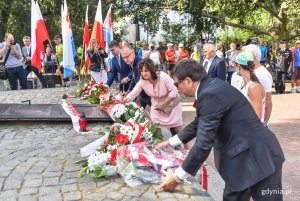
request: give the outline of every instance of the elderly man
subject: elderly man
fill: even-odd
[[[120,47],[118,42],[114,40],[112,41],[111,41],[109,45],[110,51],[113,55],[114,56],[112,59],[112,64],[108,78],[107,82],[105,83],[109,86],[111,86],[113,82],[118,75],[119,72],[121,77],[120,91],[126,92],[128,89],[130,82],[130,81],[132,78],[132,69],[123,59],[120,52]]]
[[[266,94],[265,103],[265,108],[264,121],[265,126],[267,126],[271,115],[272,109],[272,99],[271,95],[272,89],[272,85],[273,81],[272,76],[268,70],[262,65],[261,65],[260,61],[261,57],[261,53],[260,49],[257,45],[251,44],[250,45],[244,46],[242,49],[243,52],[250,52],[252,53],[254,57],[255,67],[254,72],[257,77],[259,81],[263,86]]]
[[[0,58],[2,55],[4,59],[7,55],[7,59],[6,64],[8,78],[11,88],[11,90],[17,90],[18,88],[17,79],[19,79],[21,87],[21,89],[27,89],[27,80],[25,72],[22,63],[21,64],[22,58],[22,54],[20,45],[14,41],[14,37],[12,34],[8,33],[9,34],[6,34],[4,39],[6,39],[1,43],[0,44]]]
[[[29,36],[24,36],[23,38],[23,42],[25,46],[22,49],[23,59],[24,57],[25,63],[24,68],[26,73],[26,77],[32,72],[34,72],[36,76],[37,76],[40,81],[42,85],[42,88],[47,88],[47,84],[42,74],[42,72],[39,72],[38,68],[34,66],[31,65],[31,40]]]
[[[226,77],[226,65],[223,59],[222,59],[217,56],[216,55],[216,50],[215,46],[209,43],[205,43],[203,47],[204,58],[203,63],[204,68],[210,78],[214,78],[216,77],[224,81],[225,81]]]
[[[197,102],[196,109],[196,118],[185,128],[167,141],[160,143],[155,149],[171,146],[175,147],[196,138],[195,144],[190,150],[185,160],[181,166],[175,170],[175,173],[165,172],[166,177],[160,187],[165,190],[173,190],[177,187],[178,183],[190,176],[195,175],[208,156],[213,146],[215,165],[219,172],[225,182],[225,187],[223,197],[223,201],[250,201],[250,195],[257,201],[282,201],[282,194],[264,194],[263,192],[269,190],[278,190],[279,193],[282,188],[282,165],[285,159],[279,143],[275,135],[260,122],[252,107],[242,93],[232,87],[219,79],[207,78],[207,74],[202,65],[192,60],[182,60],[174,68],[173,75],[174,83],[185,96],[195,97]]]
[[[129,47],[123,47],[121,51],[121,55],[126,64],[128,64],[132,69],[132,79],[129,77],[128,76],[124,78],[121,82],[122,83],[128,83],[130,80],[130,84],[128,90],[128,91],[132,91],[136,84],[140,79],[140,73],[138,70],[138,68],[139,62],[143,60],[143,59],[138,56],[135,56],[135,53],[133,49]],[[140,95],[140,96],[137,97],[137,102],[140,103],[145,109],[146,105],[152,106],[151,105],[151,99],[143,90]]]

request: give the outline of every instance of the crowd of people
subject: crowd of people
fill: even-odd
[[[261,38],[258,45],[251,42],[243,46],[235,42],[230,44],[230,49],[226,52],[222,44],[215,45],[204,40],[194,46],[191,55],[181,42],[178,46],[169,42],[166,49],[160,41],[156,49],[154,43],[142,44],[138,52],[126,41],[119,42],[115,41],[110,42],[109,48],[112,55],[109,67],[107,61],[108,54],[99,45],[98,40],[92,39],[88,48],[88,55],[90,62],[91,79],[111,86],[114,82],[118,82],[120,91],[124,94],[124,102],[134,101],[145,107],[150,106],[150,115],[154,123],[159,123],[161,128],[170,129],[172,137],[156,146],[158,148],[172,146],[177,148],[196,137],[196,141],[183,164],[172,173],[166,173],[166,178],[160,187],[165,190],[172,190],[184,179],[195,174],[208,156],[213,146],[215,153],[215,164],[225,182],[224,200],[230,200],[249,201],[251,195],[256,200],[282,200],[282,194],[275,194],[262,197],[260,191],[266,188],[275,189],[281,189],[281,173],[284,156],[280,146],[275,136],[268,128],[268,124],[272,111],[272,88],[273,78],[266,65],[273,64],[277,72],[275,88],[278,93],[285,93],[285,78],[289,70],[293,73],[292,92],[300,92],[300,41],[296,41],[296,49],[290,50],[286,47],[287,43],[285,40],[280,41],[280,47],[272,57]],[[0,55],[7,68],[8,79],[11,91],[18,89],[18,79],[22,90],[27,88],[26,81],[28,75],[33,71],[39,79],[43,87],[48,87],[41,73],[31,64],[30,37],[23,36],[24,48],[15,42],[12,34],[6,34],[5,41],[0,44]],[[64,70],[61,64],[63,60],[63,46],[61,36],[57,35],[54,39],[56,45],[54,53],[47,47],[43,66],[56,66],[56,73],[61,79],[62,83],[67,80],[63,75]],[[185,95],[195,98],[196,118],[187,127],[183,128],[181,99],[178,91]],[[76,65],[80,62],[78,58],[74,58]],[[79,54],[83,54],[82,50],[78,49]]]

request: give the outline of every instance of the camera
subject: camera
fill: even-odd
[[[11,42],[10,40],[10,45],[16,45],[17,42],[13,40]]]
[[[150,50],[154,51],[152,50],[154,50],[154,46],[150,46]]]

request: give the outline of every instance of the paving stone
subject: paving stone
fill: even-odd
[[[36,195],[25,195],[27,196],[22,196],[17,200],[20,201],[37,201],[38,200]]]
[[[18,195],[17,190],[15,189],[13,190],[9,190],[1,191],[0,194],[0,200],[2,200],[4,198],[9,198],[16,199]]]
[[[60,180],[60,184],[63,185],[72,184],[77,182],[77,179],[65,178]]]
[[[50,194],[57,193],[61,190],[59,190],[59,187],[55,186],[49,186],[47,187],[43,187],[39,188],[39,195],[46,195]]]
[[[132,189],[130,190],[123,194],[125,194],[129,196],[136,197],[140,197],[140,196],[143,192],[143,191],[136,189]]]
[[[79,188],[82,190],[95,189],[96,187],[96,183],[92,182],[88,183],[81,183],[79,184]]]
[[[50,172],[46,171],[48,172],[43,172],[43,174],[41,174],[45,177],[57,177],[61,176],[62,173],[58,171],[59,172]]]
[[[42,183],[43,180],[41,179],[26,179],[23,185],[23,187],[29,187],[27,188],[32,187],[40,187]]]
[[[39,197],[39,199],[37,200],[42,201],[62,201],[62,197],[60,193],[53,193],[55,194],[50,194],[45,196]]]
[[[124,183],[122,184],[114,182],[110,183],[109,183],[105,186],[113,189],[118,189],[123,186],[124,186]]]
[[[63,195],[65,201],[69,201],[73,200],[71,201],[76,200],[80,200],[81,198],[81,193],[76,191],[71,192],[65,193]]]
[[[83,196],[83,200],[92,200],[101,201],[105,199],[105,195],[97,193],[84,193]]]
[[[158,192],[157,195],[159,198],[164,199],[173,199],[171,198],[175,199],[174,195],[170,194],[172,193],[166,192]]]
[[[20,196],[30,195],[33,194],[37,194],[39,190],[38,188],[22,188],[20,191]]]
[[[3,190],[4,188],[4,190],[17,189],[21,188],[22,180],[16,179],[9,177],[5,180],[4,186]]]
[[[78,186],[77,188],[77,184],[68,184],[70,185],[65,185],[61,186],[61,192],[65,193],[68,192],[77,190]]]
[[[124,198],[125,195],[118,192],[112,192],[107,194],[107,198],[109,198],[115,200],[122,200],[120,199]]]
[[[141,197],[142,199],[152,201],[153,199],[153,201],[157,199],[157,195],[154,193],[147,192],[143,193]]]
[[[45,167],[43,166],[36,166],[32,167],[29,171],[29,173],[36,173],[40,174],[44,171]]]
[[[44,186],[55,186],[59,184],[59,177],[54,177],[52,178],[44,178],[43,185]]]

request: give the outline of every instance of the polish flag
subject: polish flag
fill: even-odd
[[[31,54],[31,65],[35,67],[41,72],[41,65],[44,58],[45,53],[44,48],[44,41],[48,40],[49,38],[48,32],[46,28],[44,20],[43,20],[39,6],[34,0],[32,0],[31,3]]]
[[[90,39],[89,35],[89,31],[88,16],[88,6],[87,6],[85,19],[84,30],[84,49],[85,57],[86,65],[85,63],[86,69],[89,69],[90,65],[90,58],[88,56],[87,51]]]
[[[103,28],[102,10],[102,7],[101,0],[99,0],[97,9],[95,19],[93,26],[91,37],[90,39],[92,40],[96,38],[99,44],[102,49],[105,49],[104,37]]]

